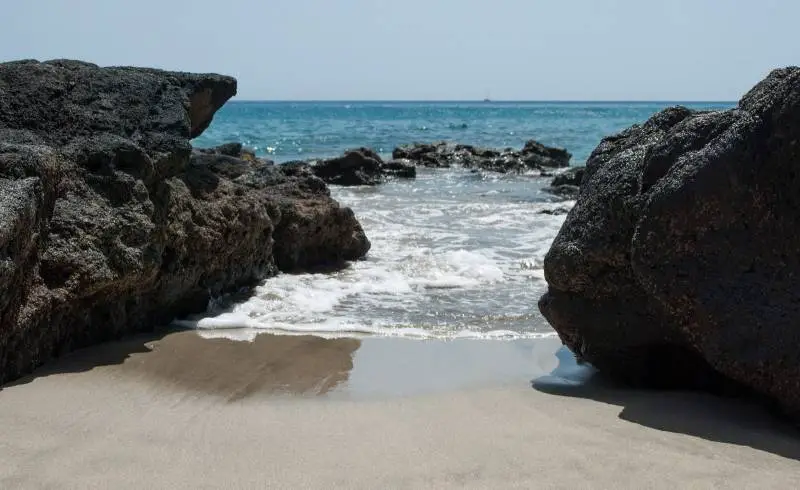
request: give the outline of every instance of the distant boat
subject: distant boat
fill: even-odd
[[[487,90],[485,98],[484,97],[483,102],[491,102],[489,91]]]

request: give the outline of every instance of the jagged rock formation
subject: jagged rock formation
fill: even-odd
[[[743,97],[735,109],[718,112],[696,112],[680,107],[664,110],[645,123],[603,140],[588,160],[576,206],[571,211],[544,262],[549,291],[540,301],[540,309],[575,354],[604,371],[634,384],[667,387],[695,387],[717,390],[729,383],[771,398],[792,415],[800,415],[800,191],[800,67],[776,70]]]
[[[370,245],[353,213],[332,200],[324,183],[310,173],[272,165],[233,145],[193,153],[189,141],[209,126],[214,114],[236,91],[236,80],[225,76],[178,73],[138,68],[103,68],[77,61],[60,60],[48,62],[23,61],[0,64],[0,383],[18,377],[50,358],[77,347],[152,328],[180,315],[204,310],[210,297],[248,285],[283,270],[334,264],[363,257]]]

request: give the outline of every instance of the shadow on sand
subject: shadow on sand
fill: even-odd
[[[140,335],[75,351],[38,369],[34,373],[7,385],[7,387],[30,383],[41,377],[79,373],[108,368],[108,375],[121,380],[136,380],[170,386],[187,391],[219,396],[229,402],[259,394],[324,395],[348,379],[353,366],[353,355],[362,343],[356,339],[326,339],[309,336],[279,336],[267,334],[256,335],[251,341],[233,340],[226,338],[205,338],[193,330],[175,330],[156,334]]]
[[[591,367],[578,365],[572,353],[565,348],[561,348],[556,355],[560,364],[551,374],[532,381],[533,388],[544,393],[560,396],[585,398],[622,407],[619,417],[624,420],[658,430],[684,434],[712,441],[749,447],[800,461],[800,431],[794,426],[770,413],[764,406],[748,400],[722,397],[694,392],[633,390],[622,387],[606,379]]]
[[[171,331],[164,331],[139,334],[126,337],[121,340],[117,340],[75,350],[49,361],[32,372],[16,380],[0,386],[0,390],[30,383],[39,378],[62,374],[75,374],[89,371],[97,367],[120,365],[133,356],[139,354],[145,354],[152,351],[148,346],[151,342],[158,341]]]

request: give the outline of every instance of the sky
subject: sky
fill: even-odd
[[[0,60],[70,58],[91,61],[101,65],[137,65],[187,71],[216,72],[238,77],[240,100],[473,100],[489,96],[494,100],[736,100],[773,68],[800,64],[800,0],[231,0],[5,0],[0,19]]]

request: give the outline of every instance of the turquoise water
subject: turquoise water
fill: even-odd
[[[386,154],[400,144],[445,140],[498,148],[509,147],[519,148],[530,138],[536,139],[547,145],[565,147],[573,153],[575,163],[583,163],[604,135],[609,135],[633,124],[643,122],[655,112],[676,103],[658,102],[614,103],[606,102],[303,102],[230,102],[218,112],[211,127],[194,142],[199,146],[210,146],[230,141],[239,141],[254,148],[261,154],[277,161],[336,155],[349,148],[367,146]],[[718,109],[731,107],[734,103],[683,103],[695,109]]]
[[[535,338],[554,334],[537,309],[537,300],[546,289],[542,261],[564,220],[564,214],[541,213],[548,210],[569,208],[574,204],[544,191],[550,180],[535,173],[514,175],[467,171],[459,168],[433,170],[421,168],[416,179],[392,181],[376,187],[331,187],[331,196],[354,210],[373,246],[366,259],[333,274],[284,274],[264,282],[250,299],[191,323],[208,334],[247,339],[261,331],[329,336],[393,336],[417,338]],[[236,103],[227,105],[196,144],[210,145],[239,140],[278,161],[339,154],[348,147],[370,146],[388,154],[397,145],[418,141],[448,140],[494,147],[519,147],[529,138],[568,148],[575,155],[574,164],[583,162],[602,137],[645,120],[668,103],[384,103]],[[723,108],[727,104],[695,104],[696,109]]]

